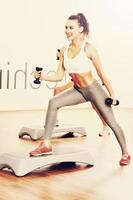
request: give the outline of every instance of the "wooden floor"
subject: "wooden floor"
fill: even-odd
[[[95,166],[91,168],[87,168],[83,165],[78,165],[75,167],[65,167],[58,166],[46,168],[33,172],[23,177],[15,177],[11,171],[0,171],[0,200],[13,200],[17,199],[22,200],[119,200],[129,200],[133,198],[133,163],[129,166],[123,167],[119,167],[119,160],[121,156],[121,151],[112,132],[110,136],[102,137],[97,137],[102,125],[95,112],[91,109],[89,110],[76,108],[78,109],[63,110],[59,112],[59,121],[65,123],[70,123],[79,124],[86,128],[87,132],[87,137],[81,137],[61,139],[55,136],[51,139],[55,147],[61,145],[68,145],[69,149],[71,145],[75,145],[87,148],[93,157],[95,162]],[[19,111],[17,112],[0,112],[0,154],[8,152],[28,152],[35,148],[38,145],[39,141],[32,141],[29,139],[18,139],[18,132],[22,126],[26,126],[44,123],[45,113],[44,111]],[[133,109],[121,109],[119,108],[114,110],[117,120],[121,125],[125,132],[129,151],[133,157]]]

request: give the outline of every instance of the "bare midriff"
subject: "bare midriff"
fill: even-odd
[[[76,86],[83,88],[81,87],[86,87],[92,84],[92,83],[94,79],[94,78],[91,71],[84,73],[79,73],[81,74],[77,73],[69,73],[69,74],[72,78],[73,81],[75,85],[78,85]]]

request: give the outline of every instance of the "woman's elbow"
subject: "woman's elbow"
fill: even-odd
[[[63,77],[64,76],[58,76],[56,80],[57,81],[62,81]]]
[[[62,80],[64,76],[64,74],[59,74],[58,77],[58,81],[62,81]]]

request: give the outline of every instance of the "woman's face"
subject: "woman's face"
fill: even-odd
[[[65,27],[65,33],[67,37],[67,39],[71,41],[72,40],[76,38],[80,35],[82,31],[81,32],[81,27],[79,25],[78,20],[67,20]]]

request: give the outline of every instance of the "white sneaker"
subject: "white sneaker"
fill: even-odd
[[[100,133],[99,132],[99,136],[106,136],[110,135],[110,130],[108,126],[103,126],[103,127]]]

